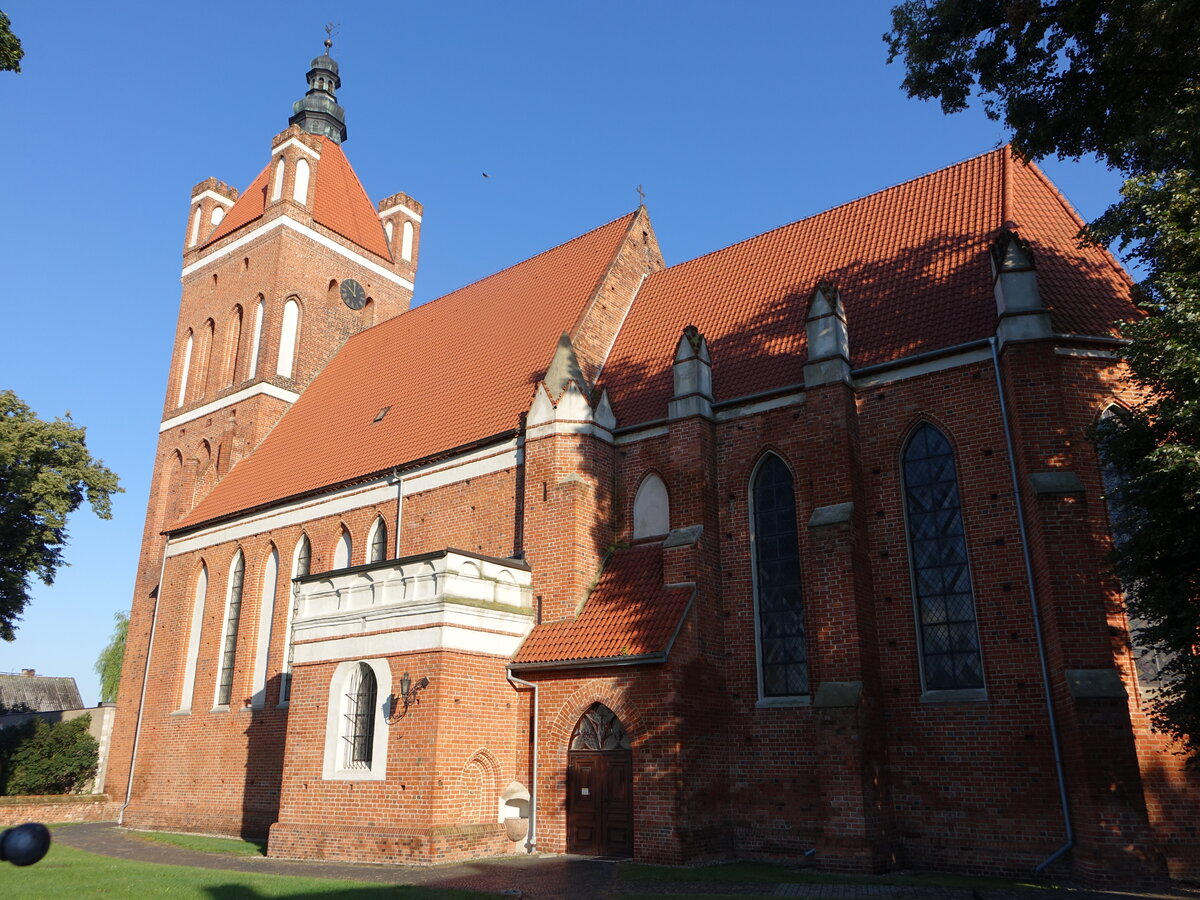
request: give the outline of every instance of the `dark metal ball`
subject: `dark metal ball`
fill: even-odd
[[[30,822],[0,832],[0,860],[6,860],[17,866],[31,865],[42,859],[47,853],[51,843],[51,834],[44,824]]]

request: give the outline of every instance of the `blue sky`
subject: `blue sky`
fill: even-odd
[[[111,633],[113,612],[129,608],[178,304],[181,256],[191,186],[211,175],[243,189],[269,159],[271,137],[284,128],[329,18],[340,24],[333,55],[340,62],[349,136],[344,149],[373,200],[403,190],[425,204],[416,303],[427,301],[632,210],[641,183],[667,263],[676,263],[993,148],[1009,136],[977,109],[952,117],[902,94],[900,66],[887,66],[881,35],[890,25],[889,2],[624,2],[345,2],[64,3],[7,0],[2,4],[26,50],[22,74],[0,73],[0,105],[8,123],[0,154],[5,176],[0,221],[0,388],[11,388],[46,419],[68,411],[88,429],[89,448],[120,475],[125,488],[108,523],[81,509],[70,522],[69,563],[51,588],[37,584],[15,642],[0,645],[0,670],[75,676],[86,704],[99,699],[92,663]],[[1093,161],[1046,161],[1044,168],[1086,219],[1114,201],[1119,178]]]

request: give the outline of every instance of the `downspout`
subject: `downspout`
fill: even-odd
[[[1035,867],[1034,872],[1041,872],[1073,847],[1074,841],[1057,720],[1037,598],[1026,523],[1023,508],[1018,471],[1002,382],[996,337],[988,337],[995,374],[1001,418],[1009,462],[1026,576],[1043,683],[1065,833],[1065,843]]]
[[[139,745],[147,687],[150,666],[159,605],[162,596],[167,554],[170,539],[168,535],[164,541],[159,581],[156,590],[141,691],[130,763],[125,800],[118,814],[117,826],[122,826],[125,812],[131,801],[137,752]]]
[[[403,492],[403,477],[399,475],[399,468],[394,468],[392,472],[391,477],[397,485],[397,507],[395,521],[394,558],[400,559],[401,537],[400,533],[402,518]]]
[[[515,685],[520,685],[533,689],[533,710],[531,734],[532,771],[530,791],[530,803],[529,828],[525,845],[527,853],[533,853],[536,846],[538,749],[539,686],[515,676],[510,667],[507,671],[507,679]]]

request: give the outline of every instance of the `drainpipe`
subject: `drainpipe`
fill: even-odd
[[[125,812],[131,801],[137,753],[140,739],[146,693],[159,605],[162,593],[170,536],[164,539],[160,576],[155,596],[148,646],[135,729],[125,800],[118,814],[117,826],[122,825]]]
[[[536,846],[538,752],[538,723],[539,701],[539,686],[535,683],[528,682],[515,676],[510,667],[507,671],[507,678],[513,684],[531,688],[533,692],[533,710],[531,736],[532,758],[532,772],[530,794],[530,805],[529,828],[525,846],[528,853],[533,853]]]
[[[402,516],[403,494],[403,478],[400,476],[398,467],[393,469],[391,475],[391,479],[397,486],[397,507],[395,525],[394,558],[399,559],[401,554],[401,537],[400,533]]]
[[[1074,841],[1061,748],[1053,698],[1051,681],[1043,636],[1027,530],[1023,509],[1019,477],[1003,388],[996,338],[988,337],[995,374],[1001,420],[1006,443],[1029,594],[1044,690],[1065,833],[1065,843],[1035,867],[1034,872],[1041,872],[1073,847]]]

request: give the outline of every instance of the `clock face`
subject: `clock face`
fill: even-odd
[[[340,296],[347,307],[356,310],[361,310],[365,305],[368,299],[364,288],[356,281],[352,279],[344,279],[340,285]]]

